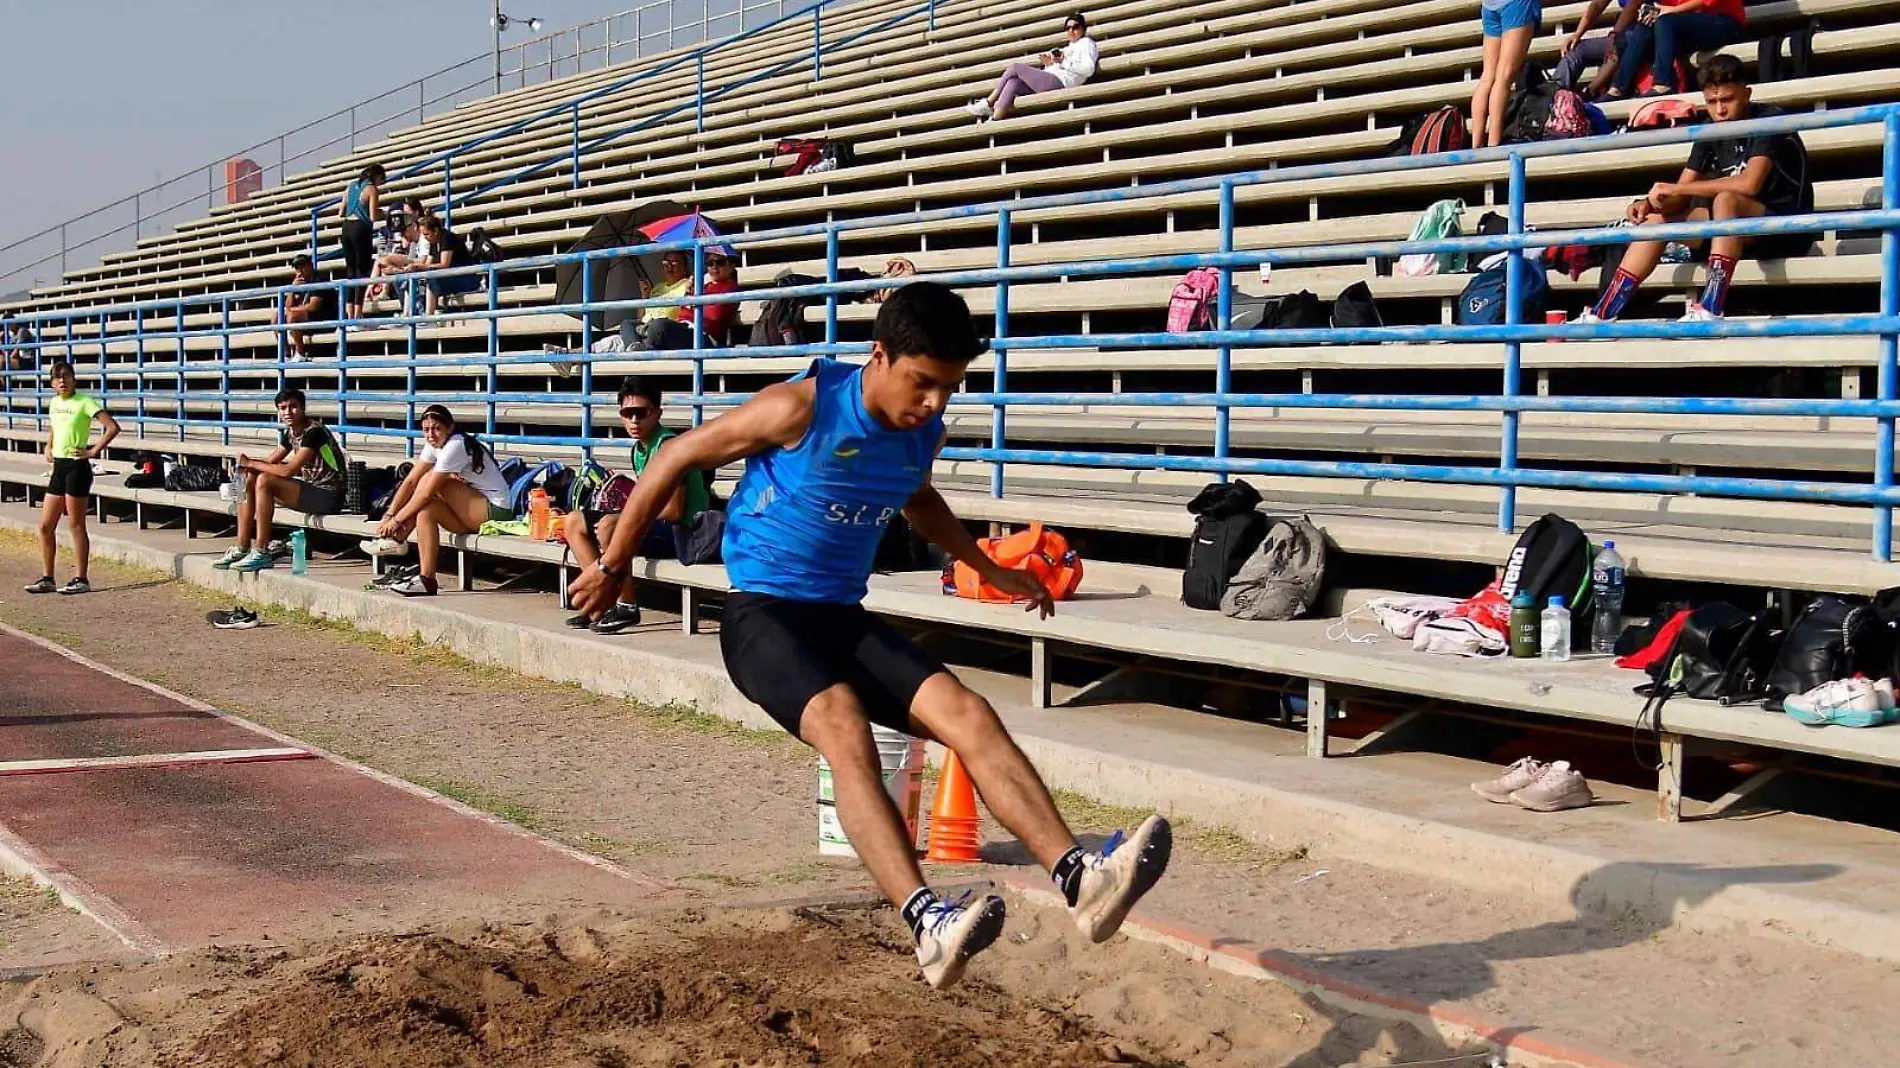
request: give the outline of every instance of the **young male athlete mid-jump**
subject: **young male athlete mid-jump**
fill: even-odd
[[[939,989],[957,981],[968,959],[994,941],[1004,925],[1004,902],[993,895],[967,904],[941,901],[926,885],[897,807],[885,791],[871,723],[937,741],[958,753],[991,812],[1050,870],[1083,934],[1099,943],[1117,931],[1130,908],[1164,874],[1172,835],[1164,818],[1151,815],[1134,834],[1091,854],[1077,845],[1036,772],[989,705],[931,656],[861,607],[876,547],[889,520],[901,511],[916,530],[1046,617],[1053,609],[1047,590],[1025,572],[1003,569],[987,558],[930,483],[931,465],[944,440],[942,410],[982,345],[963,299],[939,284],[918,281],[896,291],[877,314],[871,360],[862,366],[822,358],[793,380],[769,386],[736,409],[665,444],[647,465],[602,556],[569,587],[578,611],[599,611],[611,603],[647,530],[686,473],[746,460],[729,512],[723,550],[731,586],[719,634],[726,668],[740,692],[827,759],[833,771],[839,817],[864,864],[912,928],[925,979]]]

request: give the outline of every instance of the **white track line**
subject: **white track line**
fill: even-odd
[[[108,757],[71,758],[0,761],[0,776],[29,775],[135,768],[163,768],[218,764],[307,759],[316,757],[306,749],[285,747],[129,755]]]

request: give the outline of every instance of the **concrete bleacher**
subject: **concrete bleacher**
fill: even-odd
[[[700,207],[733,234],[969,203],[1378,156],[1410,115],[1468,100],[1480,53],[1467,0],[1115,3],[1086,8],[1103,44],[1103,75],[1080,90],[1029,97],[1011,120],[977,126],[960,106],[990,87],[1002,65],[1047,45],[1069,4],[942,3],[934,34],[918,18],[826,55],[820,82],[801,66],[716,100],[698,133],[690,107],[584,156],[577,186],[565,163],[454,208],[456,229],[486,228],[512,256],[562,251],[600,215],[658,197]],[[372,160],[393,172],[643,70],[637,63],[503,94],[389,137],[85,269],[0,311],[72,313],[41,333],[105,391],[130,428],[120,447],[217,458],[274,438],[268,397],[281,377],[310,389],[316,415],[334,418],[338,383],[391,398],[348,401],[349,424],[396,428],[434,395],[485,389],[491,329],[503,355],[539,357],[542,345],[578,342],[577,319],[534,310],[552,301],[552,268],[504,270],[494,303],[530,313],[501,319],[349,328],[351,360],[420,353],[457,362],[411,370],[334,366],[334,335],[314,335],[315,365],[279,367],[274,332],[136,342],[133,333],[181,326],[171,306],[99,318],[106,305],[234,292],[286,280],[285,259],[308,246],[311,210]],[[1213,388],[1213,349],[1081,349],[1012,351],[1011,387],[1101,392],[1099,404],[1011,408],[1006,445],[1123,452],[1126,470],[1009,464],[1002,497],[989,495],[990,464],[945,459],[935,478],[965,518],[1007,525],[1042,519],[1070,530],[1184,543],[1191,519],[1181,506],[1207,475],[1141,468],[1141,457],[1208,452],[1215,411],[1116,403],[1114,393]],[[1538,692],[1512,664],[1485,671],[1326,645],[1311,624],[1263,629],[1179,613],[1166,572],[1130,570],[1144,597],[1085,604],[1063,621],[1009,633],[1036,646],[1065,643],[1626,726],[1635,708],[1620,677],[1589,664]],[[1522,489],[1519,521],[1554,509],[1619,542],[1637,580],[1732,587],[1738,600],[1764,588],[1865,594],[1900,584],[1900,567],[1867,556],[1874,512],[1860,507],[1643,493]],[[1874,468],[1871,420],[1831,417],[1524,414],[1519,448],[1525,463],[1566,468],[1865,481]],[[1714,395],[1871,396],[1880,351],[1874,338],[1730,339],[1524,345],[1527,391],[1667,395],[1687,387]],[[1501,562],[1514,537],[1496,530],[1495,488],[1345,478],[1257,477],[1271,512],[1309,512],[1343,556],[1481,566]],[[1237,188],[1235,244],[1242,250],[1401,239],[1432,200],[1464,198],[1466,228],[1505,197],[1506,165],[1500,161],[1399,173],[1324,176]],[[1492,464],[1501,420],[1497,415],[1283,408],[1233,410],[1235,456]],[[1463,343],[1234,348],[1235,388],[1261,392],[1482,392],[1495,389],[1503,345]],[[1756,35],[1816,18],[1818,76],[1760,86],[1755,99],[1799,111],[1900,98],[1900,21],[1882,0],[1774,0],[1750,6],[1753,33],[1728,51],[1753,65]],[[1017,211],[1011,262],[1026,265],[1210,251],[1217,246],[1214,191]],[[1878,241],[1836,231],[1802,259],[1742,264],[1732,304],[1737,317],[1872,309],[1879,281]],[[1687,151],[1678,144],[1531,160],[1529,224],[1547,230],[1603,224],[1654,179],[1672,177]],[[1012,283],[1015,332],[1086,334],[1159,327],[1173,276]],[[845,231],[843,264],[873,270],[900,254],[928,273],[995,265],[993,215]],[[1468,276],[1390,278],[1362,260],[1276,268],[1266,294],[1310,289],[1323,298],[1368,279],[1389,323],[1444,323]],[[498,366],[494,423],[501,435],[573,436],[581,425],[579,383],[557,355]],[[1809,132],[1820,211],[1862,208],[1879,195],[1880,129],[1866,126]],[[1890,745],[1705,712],[1676,724],[1682,734],[1894,765]],[[563,115],[457,157],[459,195],[567,150],[572,126]],[[692,62],[582,106],[582,138],[598,137],[691,101]],[[810,23],[797,21],[706,57],[708,90],[810,53]],[[741,284],[757,289],[784,270],[823,274],[823,235],[742,244]],[[781,178],[771,145],[780,137],[820,134],[854,141],[859,165],[828,174]],[[806,361],[732,352],[703,360],[709,392],[742,394]],[[979,627],[962,607],[896,581],[879,586],[875,608],[922,621]],[[678,353],[595,361],[596,394],[622,373],[649,374],[677,395],[690,387],[695,363]],[[40,432],[30,392],[0,393],[0,445],[25,452]],[[879,25],[912,4],[867,0],[825,13],[827,42]],[[559,565],[558,551],[509,539],[462,539],[455,550]],[[952,404],[952,444],[989,443],[993,413],[984,405]],[[101,488],[107,497],[189,513],[229,511],[213,499]],[[1548,65],[1583,3],[1551,5],[1531,59]],[[1576,311],[1598,283],[1594,270],[1575,280],[1551,274],[1554,308]],[[712,595],[719,573],[650,564],[648,577]],[[440,167],[391,184],[384,199],[440,199]],[[352,453],[376,463],[401,457],[398,438],[352,435]],[[840,337],[864,340],[875,305],[841,303]],[[1697,267],[1662,268],[1647,292],[1678,293],[1700,278]],[[233,326],[266,327],[268,298],[232,302]],[[33,485],[33,471],[0,452],[0,485]],[[182,317],[188,330],[220,326],[219,307],[198,304]],[[965,289],[979,319],[994,314],[994,286]],[[169,419],[217,420],[238,420],[231,438]],[[360,520],[311,520],[320,532],[362,534]],[[970,389],[987,389],[997,361],[974,363]],[[595,396],[595,433],[615,424],[609,404]],[[335,250],[335,210],[320,220],[321,243]],[[461,400],[457,409],[481,422],[491,408]],[[1238,288],[1260,293],[1259,278],[1238,272]]]

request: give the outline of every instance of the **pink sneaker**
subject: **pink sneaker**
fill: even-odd
[[[1492,803],[1507,804],[1511,802],[1511,795],[1516,791],[1532,785],[1545,771],[1548,765],[1527,756],[1510,765],[1499,778],[1490,781],[1471,784],[1471,789],[1479,796]]]
[[[1567,761],[1558,761],[1547,766],[1535,781],[1509,795],[1509,800],[1528,810],[1543,812],[1553,812],[1590,806],[1595,800],[1584,777],[1573,769]]]

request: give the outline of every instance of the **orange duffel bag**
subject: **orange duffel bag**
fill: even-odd
[[[1067,600],[1073,596],[1083,578],[1083,563],[1060,533],[1046,529],[1037,521],[1026,529],[1004,537],[979,539],[978,546],[985,554],[1005,568],[1028,571],[1039,579],[1055,600]],[[959,560],[954,564],[952,579],[956,596],[986,602],[1005,603],[1013,597],[982,581],[973,568]]]

